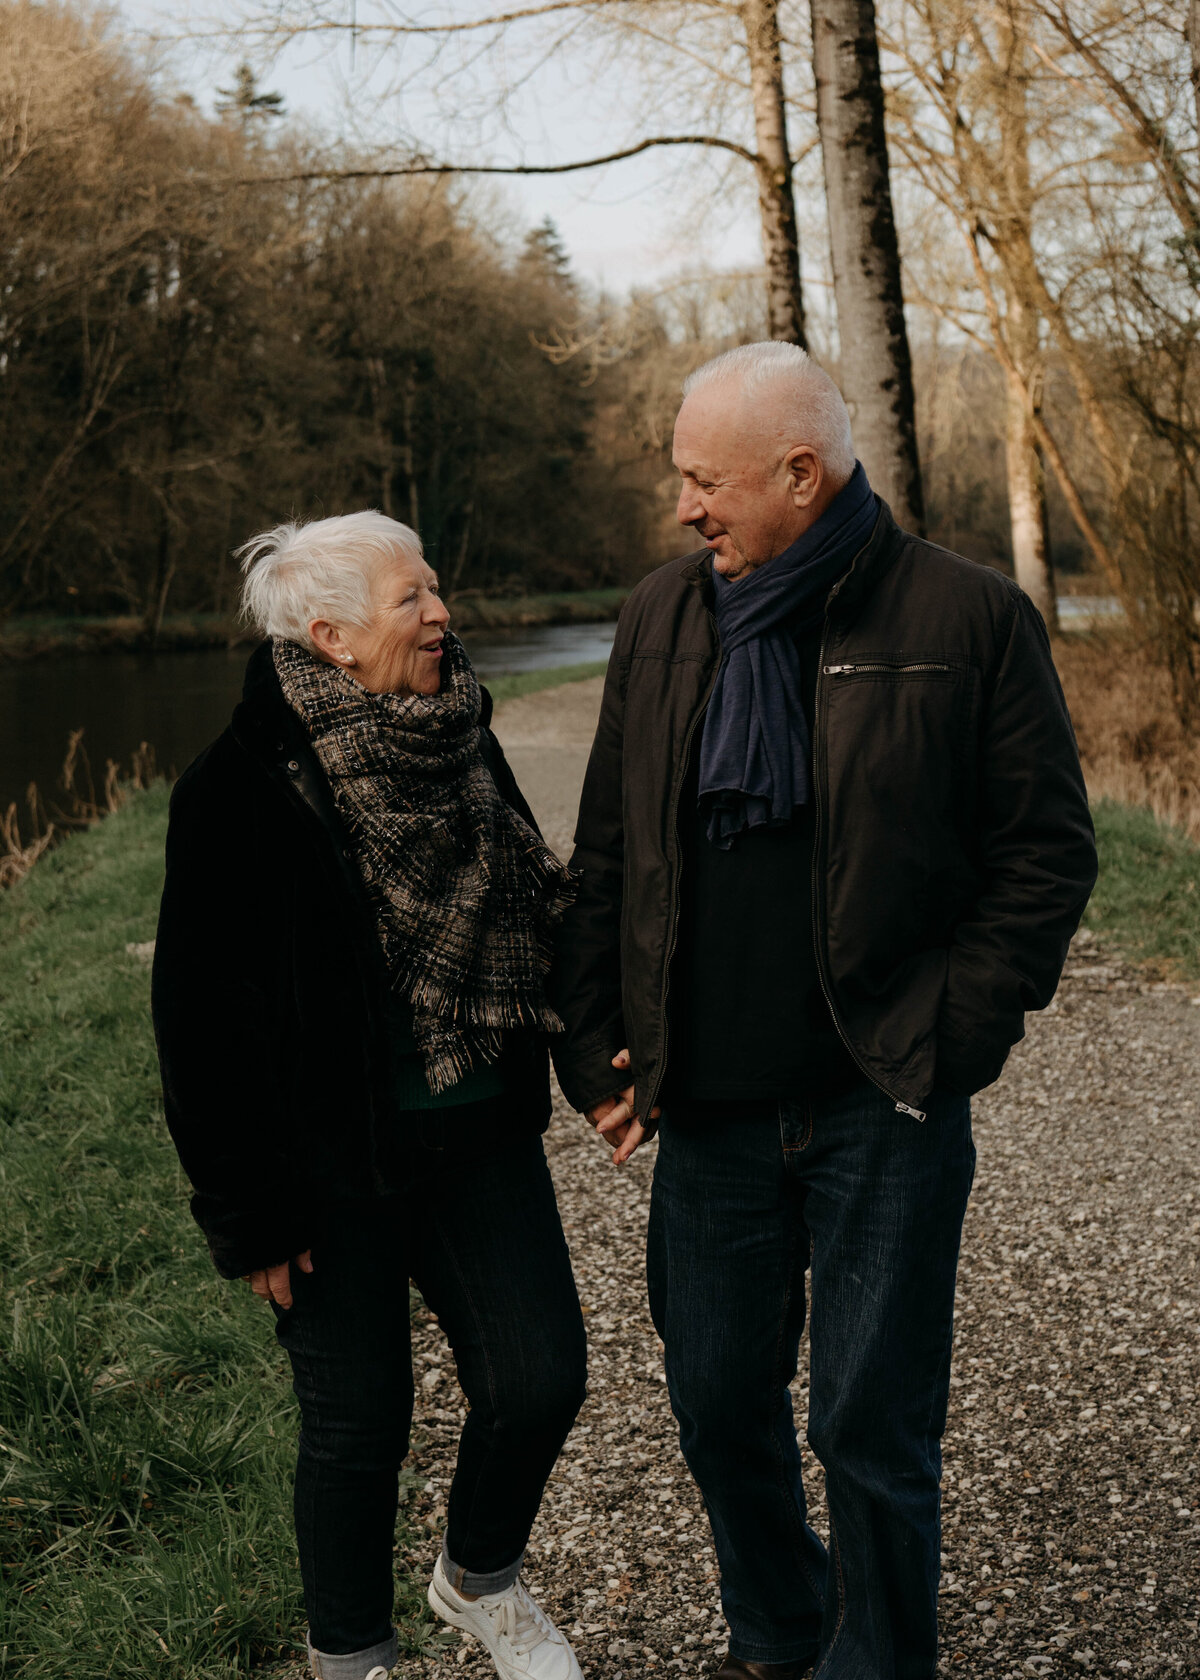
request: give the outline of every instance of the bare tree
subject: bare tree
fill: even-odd
[[[743,0],[738,10],[745,39],[756,134],[758,192],[767,283],[769,337],[807,346],[798,236],[792,178],[794,164],[787,136],[787,105],[778,18],[778,0]]]
[[[840,344],[840,367],[843,391],[854,418],[856,446],[873,485],[884,496],[902,526],[918,532],[924,531],[924,506],[916,434],[912,371],[901,284],[900,256],[893,214],[874,0],[811,0],[813,56]]]
[[[412,174],[553,175],[596,169],[664,147],[693,147],[739,157],[753,166],[760,214],[770,336],[807,346],[805,310],[793,182],[794,168],[815,142],[811,140],[794,152],[788,141],[788,98],[779,21],[780,0],[552,0],[547,4],[436,22],[389,16],[364,25],[325,9],[325,0],[313,0],[302,13],[250,15],[242,27],[243,38],[280,45],[302,36],[366,30],[377,49],[423,43],[431,50],[417,73],[427,80],[436,64],[441,85],[452,85],[456,74],[491,53],[497,63],[515,31],[533,26],[539,32],[533,54],[542,64],[568,49],[579,50],[583,35],[601,50],[629,58],[631,50],[647,54],[648,78],[677,81],[681,61],[690,73],[687,95],[673,106],[692,115],[697,107],[710,119],[730,112],[735,134],[709,130],[644,135],[603,154],[566,162],[501,164],[430,158],[423,144],[414,145],[400,161],[361,165],[351,173],[386,177]],[[713,89],[736,95],[713,109]],[[503,106],[513,89],[496,87],[497,106]],[[664,105],[661,81],[656,90],[655,109]],[[464,53],[462,59],[443,62],[454,48]],[[332,168],[319,174],[324,179],[347,173]],[[730,59],[742,61],[740,69],[730,69]]]
[[[937,238],[922,266],[922,299],[990,351],[1000,364],[1006,381],[1005,430],[1011,549],[1015,575],[1053,628],[1057,621],[1057,603],[1048,542],[1043,454],[1050,458],[1072,512],[1099,565],[1117,588],[1120,569],[1091,516],[1043,412],[1046,310],[1056,308],[1040,268],[1034,227],[1050,189],[1031,169],[1031,150],[1037,145],[1052,178],[1063,162],[1056,110],[1030,109],[1031,51],[1025,0],[1002,0],[983,23],[965,0],[912,0],[898,16],[890,43],[902,58],[910,83],[895,107],[895,134],[905,164],[946,216],[967,262],[959,269]]]

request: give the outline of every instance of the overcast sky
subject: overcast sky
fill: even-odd
[[[438,160],[504,163],[572,160],[609,152],[629,143],[640,125],[626,103],[629,89],[576,54],[533,75],[511,106],[506,131],[451,119],[439,102],[435,75],[425,87],[420,77],[376,111],[375,97],[396,65],[394,55],[372,74],[369,48],[359,46],[352,69],[349,39],[343,34],[293,46],[263,74],[262,87],[284,93],[290,113],[310,116],[328,132],[351,134],[366,119],[369,134],[411,136]],[[516,221],[532,226],[548,215],[556,223],[578,273],[616,294],[635,284],[652,286],[688,269],[754,268],[761,263],[755,202],[748,168],[732,192],[715,192],[706,203],[703,182],[717,180],[708,154],[689,148],[669,148],[596,170],[563,177],[492,178],[485,191],[497,195]],[[170,56],[172,74],[209,110],[217,86],[226,84],[243,51],[223,46],[202,49],[192,43]],[[120,11],[133,30],[170,33],[184,27],[185,7],[156,0],[120,0]],[[476,94],[487,107],[487,61],[475,71]]]

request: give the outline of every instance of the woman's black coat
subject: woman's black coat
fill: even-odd
[[[268,644],[249,660],[244,695],[228,729],[184,772],[173,793],[167,842],[167,868],[154,960],[153,1009],[168,1126],[195,1191],[191,1204],[219,1270],[230,1278],[287,1260],[311,1246],[319,1232],[322,1202],[331,1195],[367,1195],[387,1188],[378,1170],[382,1130],[395,1122],[384,1004],[386,979],[374,926],[329,785],[299,720],[283,698]],[[541,1040],[514,1034],[506,1074],[524,1125],[545,1126],[550,1107],[547,1057]],[[528,822],[535,823],[490,728],[491,701],[485,690],[480,745],[500,792]]]

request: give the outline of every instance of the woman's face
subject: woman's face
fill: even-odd
[[[318,655],[340,666],[371,692],[402,695],[438,693],[441,682],[442,638],[451,615],[439,596],[437,576],[424,560],[400,554],[376,575],[371,621],[366,627],[337,627],[325,620],[312,621],[309,628]]]

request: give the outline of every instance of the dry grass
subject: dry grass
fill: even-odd
[[[68,834],[87,827],[122,808],[132,791],[148,789],[158,778],[153,749],[145,741],[138,747],[128,771],[110,758],[98,788],[83,743],[83,729],[71,732],[58,784],[62,802],[48,810],[35,783],[27,790],[28,830],[23,834],[17,804],[13,803],[0,813],[0,890],[24,878],[42,856]]]
[[[1200,842],[1200,742],[1184,733],[1172,707],[1169,681],[1130,632],[1117,628],[1059,637],[1055,645],[1055,658],[1074,722],[1091,800],[1148,808],[1158,820],[1184,831],[1193,841]]]

